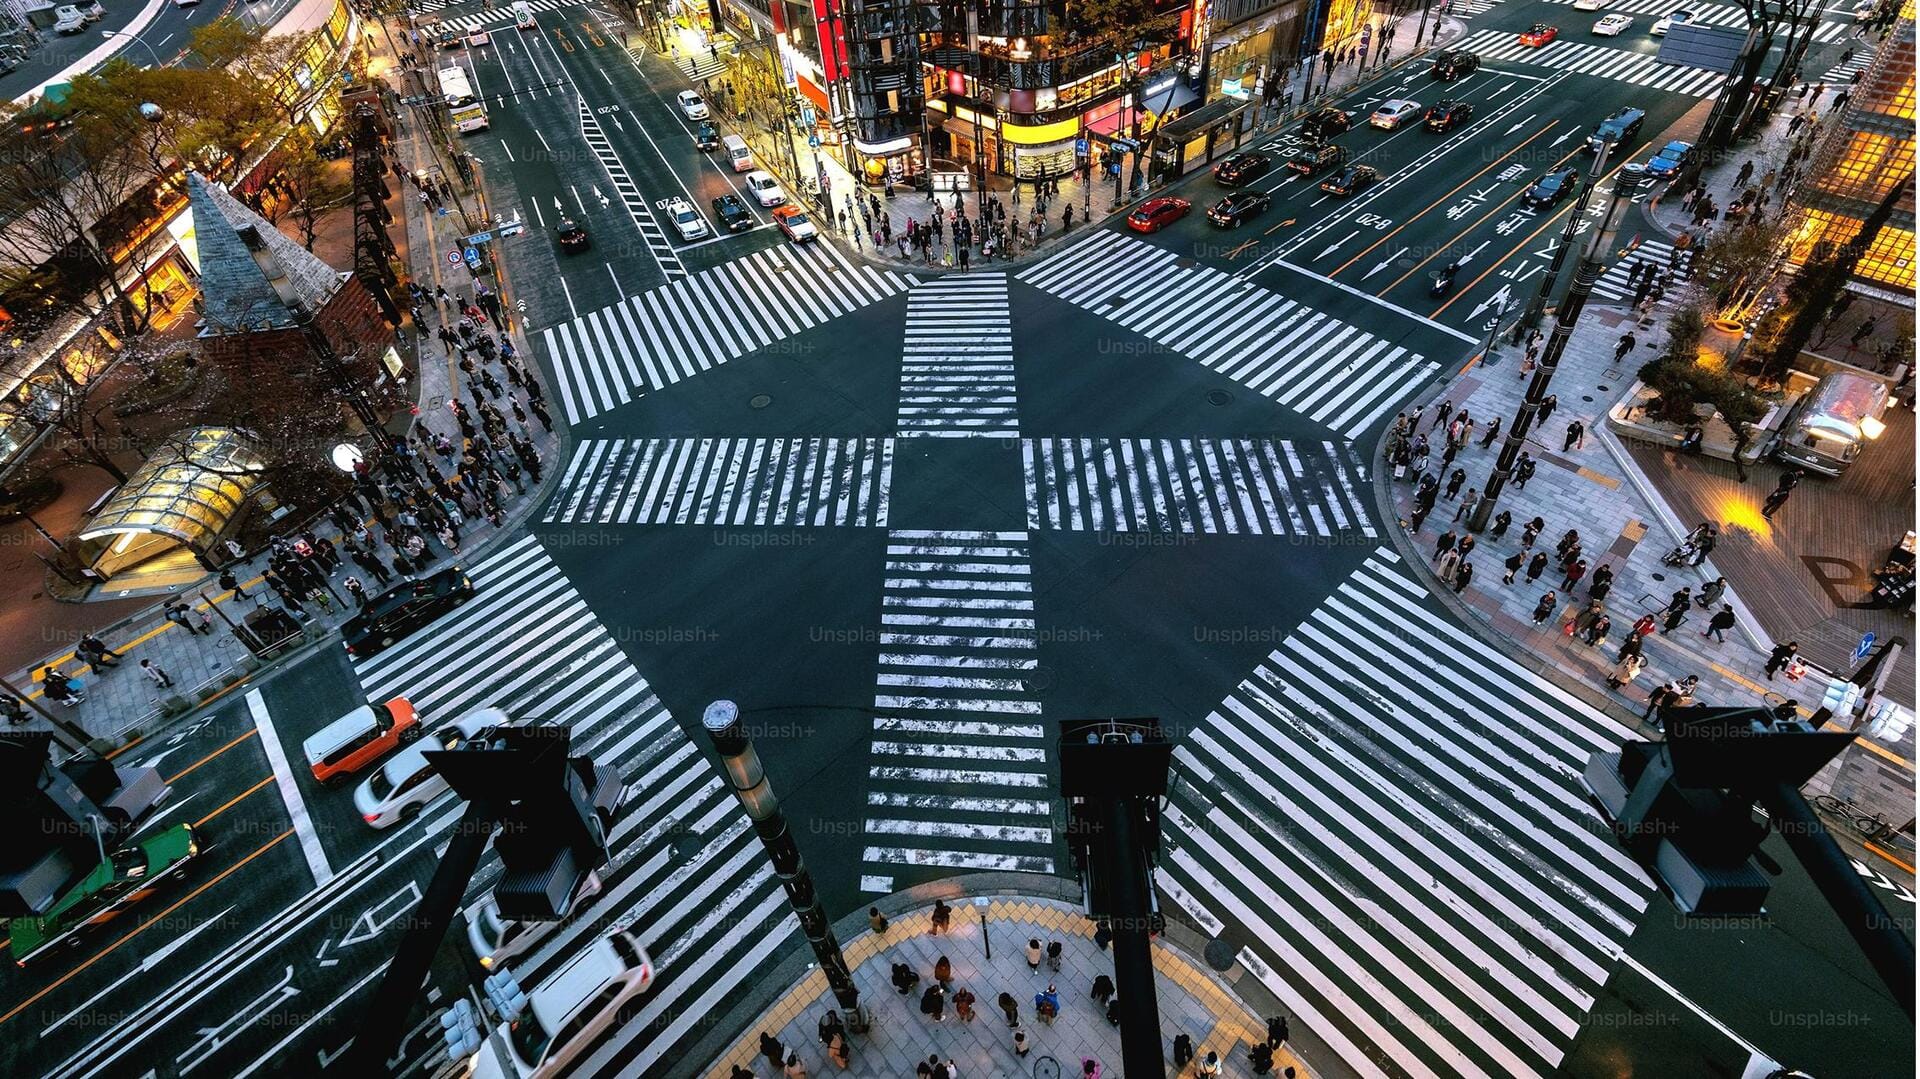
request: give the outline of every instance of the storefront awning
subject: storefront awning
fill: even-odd
[[[218,542],[264,479],[265,464],[240,433],[227,428],[203,427],[181,432],[167,439],[167,445],[137,469],[78,535],[83,541],[119,535],[157,534],[167,536],[200,553]]]
[[[1164,126],[1158,133],[1175,142],[1181,142],[1205,134],[1210,128],[1227,120],[1239,111],[1248,107],[1250,102],[1227,98],[1214,101]]]

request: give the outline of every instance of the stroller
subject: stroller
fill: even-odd
[[[1698,551],[1698,546],[1693,540],[1689,539],[1663,556],[1662,561],[1665,565],[1682,567],[1692,565]]]

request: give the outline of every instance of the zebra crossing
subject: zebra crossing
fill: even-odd
[[[1562,39],[1556,40],[1539,49],[1520,44],[1514,31],[1487,29],[1473,33],[1453,47],[1478,53],[1485,61],[1512,61],[1563,70],[1685,95],[1704,97],[1718,93],[1724,77],[1722,73],[1658,62],[1653,55]]]
[[[886,527],[895,442],[890,438],[700,438],[588,440],[575,451],[557,497],[543,519],[548,523],[651,524],[796,527],[819,526]]]
[[[1692,23],[1722,27],[1745,31],[1749,25],[1746,13],[1740,7],[1720,4],[1678,3],[1674,0],[1609,0],[1604,9],[1590,14],[1595,21],[1604,15],[1616,13],[1650,17],[1643,23],[1638,20],[1629,33],[1647,34],[1654,19],[1664,17],[1682,6],[1694,13]],[[1815,28],[1812,38],[1813,43],[1828,43],[1845,39],[1852,29],[1846,22],[1826,21]],[[1571,5],[1575,0],[1545,0],[1558,5]]]
[[[882,602],[861,885],[864,891],[885,894],[956,870],[1054,872],[1056,847],[1047,738],[1033,681],[1037,666],[1037,629],[1028,532],[890,531]]]
[[[1845,88],[1855,76],[1870,66],[1877,54],[1876,50],[1863,45],[1856,50],[1856,54],[1843,62],[1838,63],[1824,72],[1816,79],[1810,81],[1824,84],[1830,88],[1830,93],[1837,93],[1834,87]],[[1833,99],[1829,96],[1825,99],[1829,102]]]
[[[696,53],[695,55],[675,60],[675,66],[693,83],[699,83],[703,80],[722,74],[727,70],[727,63],[721,56],[710,53]]]
[[[1476,15],[1483,14],[1496,8],[1502,0],[1457,0],[1445,8],[1445,14],[1464,20],[1469,19]]]
[[[1211,934],[1234,923],[1249,942],[1240,955],[1280,1002],[1350,1067],[1362,1075],[1537,1076],[1557,1069],[1654,892],[1586,800],[1577,778],[1591,752],[1616,748],[1627,729],[1447,621],[1393,553],[1381,548],[1223,699],[1178,747],[1160,883],[1166,895]]]
[[[1630,301],[1634,292],[1634,284],[1628,280],[1628,275],[1636,260],[1655,272],[1654,276],[1671,268],[1676,281],[1686,281],[1692,277],[1692,250],[1681,251],[1675,259],[1673,247],[1667,243],[1649,240],[1641,243],[1629,254],[1620,258],[1606,268],[1593,287],[1593,295],[1599,300],[1621,302]]]
[[[1214,533],[1262,535],[1327,536],[1356,531],[1368,537],[1376,535],[1359,493],[1366,471],[1348,447],[1270,439],[1055,438],[1022,440],[1029,527],[1086,531]]]
[[[515,20],[509,3],[499,3],[494,6],[437,20],[435,25],[464,33],[477,29],[510,26]],[[528,0],[530,8],[536,15],[558,11],[564,8],[584,7],[581,0]],[[418,8],[423,12],[430,12],[449,6],[447,0],[426,0]]]
[[[679,258],[677,251],[607,137],[583,95],[578,101],[578,112],[582,137],[608,174],[609,181],[641,235],[644,242],[661,267],[664,276],[670,281],[686,277],[688,272]]]
[[[832,244],[772,247],[679,279],[616,304],[545,329],[538,334],[554,372],[567,422],[576,424],[638,398],[906,290],[916,280],[910,276],[853,263]]]
[[[1020,273],[1020,279],[1170,348],[1352,439],[1367,430],[1433,375],[1439,366],[1400,346],[1278,294],[1189,259],[1181,253],[1105,229]]]
[[[898,433],[903,437],[988,437],[1017,435],[1018,427],[1011,319],[1005,273],[982,274],[941,277],[913,289],[908,298],[902,359]]]
[[[512,966],[521,985],[533,986],[609,926],[636,930],[655,964],[655,984],[635,1016],[602,1036],[580,1074],[668,1075],[674,1071],[672,1051],[698,1036],[702,1019],[767,967],[777,951],[797,939],[783,891],[733,794],[536,539],[529,536],[468,568],[478,595],[427,629],[354,668],[371,701],[405,694],[431,725],[450,721],[477,707],[497,706],[524,723],[570,726],[573,751],[618,769],[628,781],[628,795],[609,837],[611,863],[600,871],[603,887],[585,916],[562,927]],[[501,873],[497,857],[489,850],[463,904],[477,903]],[[445,830],[464,808],[446,795],[422,815],[428,830]],[[487,662],[473,663],[474,647],[486,649]]]

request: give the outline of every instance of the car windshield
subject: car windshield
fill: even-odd
[[[388,779],[384,768],[369,777],[368,782],[369,791],[376,800],[385,800],[393,791],[394,786]]]
[[[510,1036],[515,1054],[522,1062],[530,1066],[538,1064],[544,1051],[551,1039],[533,1016],[528,1015],[512,1023]]]
[[[787,224],[794,227],[803,226],[808,223],[807,218],[802,213],[796,213],[785,216],[783,219]]]
[[[693,220],[696,216],[695,212],[689,208],[681,210],[677,212],[676,219],[683,222]]]
[[[129,848],[114,852],[111,857],[116,877],[123,879],[139,879],[145,875],[147,868],[147,857],[143,850],[136,848]]]

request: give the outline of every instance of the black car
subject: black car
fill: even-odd
[[[1305,150],[1288,161],[1287,166],[1290,170],[1309,176],[1343,165],[1347,159],[1344,147],[1330,143]]]
[[[1450,82],[1471,74],[1476,71],[1480,65],[1480,58],[1474,53],[1462,50],[1447,50],[1436,56],[1430,70],[1432,78],[1439,81]]]
[[[1626,107],[1599,124],[1587,141],[1589,151],[1598,152],[1603,145],[1616,145],[1630,140],[1640,131],[1646,115],[1643,109]]]
[[[1274,161],[1268,155],[1256,152],[1240,152],[1232,155],[1214,168],[1214,175],[1217,182],[1224,186],[1236,186],[1258,178],[1271,170]]]
[[[1546,173],[1523,193],[1522,200],[1527,206],[1539,208],[1550,208],[1579,188],[1579,170],[1573,167],[1566,167]]]
[[[1444,99],[1427,108],[1425,116],[1425,125],[1428,131],[1445,132],[1470,122],[1473,114],[1473,107],[1469,102]]]
[[[558,245],[563,252],[571,254],[583,252],[591,248],[591,240],[586,230],[570,219],[563,219],[559,224],[556,235]]]
[[[694,136],[697,148],[703,151],[710,151],[718,149],[720,145],[720,136],[714,123],[702,121],[697,125]]]
[[[756,220],[743,201],[737,195],[729,194],[712,199],[711,205],[716,217],[727,231],[745,231],[755,227]]]
[[[1352,124],[1352,113],[1337,108],[1327,107],[1309,114],[1303,121],[1299,131],[1300,136],[1307,139],[1321,139],[1348,131]]]
[[[343,640],[348,654],[356,659],[364,659],[381,651],[467,601],[476,592],[463,567],[454,564],[424,578],[406,581],[375,597],[342,627]]]
[[[1225,228],[1236,228],[1247,220],[1264,212],[1271,207],[1271,197],[1268,193],[1254,190],[1231,193],[1207,211],[1207,218],[1214,225]]]
[[[1377,181],[1380,177],[1376,169],[1366,165],[1357,164],[1348,166],[1319,185],[1321,190],[1330,194],[1346,197],[1357,193]]]

